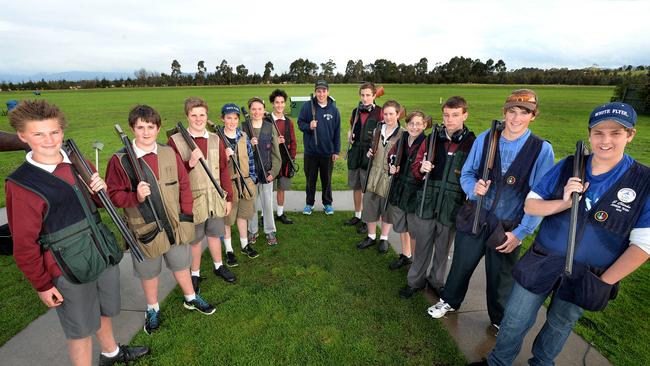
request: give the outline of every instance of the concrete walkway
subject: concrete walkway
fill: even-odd
[[[485,270],[482,261],[474,275],[465,301],[460,311],[449,314],[441,320],[430,320],[443,322],[465,356],[470,362],[479,360],[486,355],[495,344],[495,331],[490,325],[485,302]],[[69,364],[64,336],[59,324],[55,310],[50,310],[29,325],[0,348],[0,358],[2,365],[31,366],[45,364],[60,365]],[[120,263],[121,279],[122,313],[113,320],[115,335],[118,342],[125,344],[142,328],[144,321],[145,300],[139,283],[133,279],[131,257],[128,253]],[[564,349],[555,362],[559,365],[582,365],[586,354],[586,365],[610,365],[609,361],[573,332]],[[529,357],[533,339],[541,327],[545,318],[544,307],[539,312],[536,324],[524,341],[523,349],[514,365],[524,365]],[[305,193],[301,191],[289,191],[286,196],[285,211],[301,212],[304,206]],[[335,210],[353,211],[352,191],[334,191],[333,196]],[[161,300],[174,288],[176,284],[170,272],[166,268],[161,275],[159,296]],[[399,237],[392,232],[390,240],[394,250],[398,251]],[[0,208],[0,225],[6,222],[5,208]],[[425,295],[432,304],[438,300],[432,293],[426,291]],[[315,210],[321,210],[320,192],[317,192]],[[98,360],[98,351],[96,340],[94,346],[94,363]],[[397,293],[399,289],[395,289],[395,297],[398,302]]]

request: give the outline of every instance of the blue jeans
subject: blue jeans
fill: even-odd
[[[525,289],[515,281],[498,334],[495,347],[488,356],[488,365],[511,365],[520,351],[525,336],[535,322],[538,311],[548,294],[535,294]],[[534,340],[532,351],[533,357],[527,361],[531,365],[554,365],[554,359],[561,351],[576,322],[585,310],[578,306],[553,296],[551,303],[547,311],[547,318],[541,330]]]

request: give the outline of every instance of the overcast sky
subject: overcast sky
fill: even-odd
[[[259,1],[249,0],[219,2],[203,1],[129,1],[15,0],[0,4],[0,74],[27,74],[75,71],[132,72],[138,69],[170,73],[172,60],[177,58],[184,72],[195,72],[198,60],[204,60],[209,73],[225,58],[232,67],[243,63],[252,72],[262,73],[266,62],[271,60],[277,74],[287,71],[291,62],[298,58],[306,58],[319,64],[332,58],[337,65],[337,71],[343,73],[348,59],[362,59],[365,64],[384,58],[399,63],[413,64],[426,56],[430,68],[455,56],[497,60],[502,58],[509,69],[524,67],[558,67],[581,68],[596,64],[602,67],[650,64],[650,1],[414,1],[376,0],[363,2],[348,0]]]

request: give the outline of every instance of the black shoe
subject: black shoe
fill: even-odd
[[[191,276],[192,285],[194,290],[194,292],[198,294],[200,291],[200,283],[202,282],[202,278],[199,276]]]
[[[221,265],[218,269],[213,269],[213,273],[217,276],[222,278],[225,282],[231,283],[235,282],[236,278],[234,274],[225,266]]]
[[[407,285],[407,286],[403,288],[399,291],[399,295],[402,299],[403,298],[407,299],[411,297],[416,293],[421,290],[423,289],[421,288],[414,288]]]
[[[389,244],[388,240],[380,240],[379,242],[378,251],[383,254],[387,252],[389,247],[390,247],[390,242]]]
[[[356,230],[358,234],[367,234],[368,232],[367,224],[365,223],[361,223],[361,225],[357,226],[357,228]]]
[[[228,252],[227,250],[226,255],[226,265],[229,267],[234,267],[238,266],[238,262],[236,257],[233,252]]]
[[[349,219],[344,222],[344,225],[350,226],[354,226],[360,223],[361,221],[361,219],[355,216]]]
[[[481,361],[473,362],[466,365],[468,366],[487,366],[489,365],[486,359],[482,359]]]
[[[376,244],[376,240],[369,237],[365,237],[362,241],[357,244],[357,249],[365,249]]]
[[[127,363],[136,360],[149,353],[149,348],[147,347],[136,346],[132,347],[122,345],[118,345],[119,349],[119,353],[113,357],[107,357],[101,354],[100,353],[99,364],[101,366],[109,366],[119,362],[120,363]]]
[[[286,224],[293,224],[293,220],[292,220],[289,218],[283,213],[282,215],[276,216],[276,220],[279,220],[281,223]]]
[[[259,255],[257,251],[253,248],[251,244],[248,244],[247,246],[241,249],[241,253],[245,254],[246,255],[250,258],[255,258]]]
[[[159,329],[161,319],[159,310],[157,311],[153,309],[148,309],[145,314],[145,322],[143,328],[146,333],[150,335],[154,332]]]
[[[183,304],[186,309],[191,310],[195,310],[205,315],[209,315],[213,314],[216,310],[216,308],[203,299],[199,294],[195,294],[195,299],[188,301],[184,300]]]
[[[390,263],[389,268],[391,270],[396,270],[404,266],[411,264],[412,262],[411,258],[409,258],[402,254],[399,254],[401,255],[397,259]]]

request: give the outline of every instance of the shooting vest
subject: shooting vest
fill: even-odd
[[[629,235],[640,216],[650,193],[650,168],[633,161],[632,166],[610,187],[590,209],[586,211],[584,198],[580,202],[579,207],[573,273],[568,277],[564,272],[566,249],[570,220],[570,209],[544,218],[532,247],[522,257],[513,270],[513,276],[523,287],[536,294],[549,293],[552,289],[557,288],[556,293],[560,298],[588,310],[595,311],[601,310],[606,306],[608,301],[616,296],[618,286],[604,283],[598,277],[618,259],[629,246]],[[566,159],[552,196],[549,200],[562,199],[565,183],[573,174],[573,155]]]
[[[194,168],[190,170],[189,175],[193,198],[193,215],[194,223],[199,224],[205,222],[208,218],[225,216],[226,199],[221,197],[212,183],[209,177],[203,168],[198,163]],[[219,138],[213,133],[209,133],[207,145],[207,150],[206,163],[216,181],[220,183],[219,164]],[[185,162],[189,161],[191,155],[191,151],[179,132],[171,136],[176,146],[182,160]]]
[[[398,125],[386,142],[384,146],[380,140],[377,150],[374,155],[367,182],[366,192],[373,192],[382,197],[386,197],[388,193],[389,177],[389,173],[387,161],[388,153],[394,144],[398,142],[400,137],[406,130],[399,126]],[[381,124],[376,128],[381,128]]]
[[[256,196],[256,187],[250,175],[249,159],[247,145],[247,135],[242,131],[240,131],[241,134],[235,148],[235,157],[242,173],[246,185],[249,189],[252,195],[249,195],[247,190],[241,185],[240,177],[231,161],[229,161],[228,168],[229,173],[232,183],[233,189],[237,192],[233,192],[233,203],[237,203],[240,199],[247,200],[253,200]]]
[[[438,135],[434,160],[434,168],[429,177],[426,188],[424,208],[421,217],[417,209],[418,218],[426,219],[434,219],[444,225],[450,226],[454,224],[456,216],[460,208],[466,202],[466,196],[460,184],[460,178],[463,166],[474,142],[476,138],[473,132],[470,132],[459,142],[456,150],[452,153],[449,148],[453,142],[444,137]],[[421,201],[424,189],[420,189],[417,193],[417,199],[418,205]],[[430,138],[425,143],[428,152]],[[447,142],[448,146],[444,147]]]
[[[72,185],[59,177],[29,163],[25,162],[6,179],[40,196],[46,202],[47,210],[43,219],[38,242],[44,251],[49,250],[65,278],[71,282],[78,284],[91,282],[97,279],[108,266],[118,264],[123,256],[122,250],[119,246],[113,233],[102,222],[96,207],[83,183],[78,181],[76,170],[70,165],[76,183]]]
[[[290,161],[292,160],[291,156],[286,152],[290,151],[293,142],[291,139],[291,131],[292,121],[288,116],[284,115],[282,119],[284,122],[284,128],[285,130],[283,135],[285,139],[285,143],[286,149],[280,149],[281,161],[281,167],[279,177],[286,177],[290,178],[294,176],[295,172],[291,167]],[[267,117],[270,123],[273,123],[273,116],[269,114]]]
[[[263,176],[265,178],[272,169],[272,160],[273,138],[273,126],[267,119],[263,119],[262,125],[257,136],[253,136],[258,138],[257,150],[264,167],[255,166],[257,175],[260,179],[257,181],[261,181]],[[253,127],[252,122],[250,122],[250,127],[253,134],[256,134],[256,128]]]
[[[146,201],[139,204],[135,207],[124,208],[127,224],[140,244],[143,254],[148,258],[156,258],[168,251],[171,245],[190,244],[194,239],[194,224],[191,216],[182,214],[180,210],[180,191],[175,152],[171,147],[158,144],[157,157],[159,178],[157,179],[152,169],[142,158],[138,159],[146,179],[151,187],[151,200],[164,230],[157,233],[157,224],[149,206]],[[138,183],[133,168],[123,147],[117,154],[121,167],[129,176],[132,190],[136,192]]]
[[[361,113],[367,113],[362,111],[359,116],[353,132],[355,137],[347,154],[348,170],[361,169],[367,170],[369,161],[369,159],[366,154],[371,147],[373,130],[382,119],[382,108],[378,106],[374,105],[373,109],[370,111],[366,121],[362,127],[361,118]],[[356,114],[357,108],[355,108],[352,113],[352,119]]]
[[[416,179],[412,172],[411,167],[415,161],[420,146],[425,139],[425,133],[420,134],[414,141],[411,147],[408,146],[408,140],[409,136],[406,132],[403,138],[406,139],[403,144],[403,152],[401,162],[399,162],[400,170],[398,174],[393,179],[389,201],[389,203],[400,208],[407,213],[414,213],[419,206],[419,201],[416,200],[416,195],[422,184],[422,181]]]

